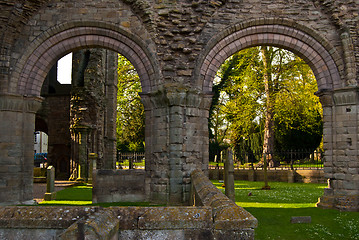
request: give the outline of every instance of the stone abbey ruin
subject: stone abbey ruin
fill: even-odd
[[[323,107],[323,140],[325,160],[324,165],[325,178],[330,179],[330,185],[324,192],[318,203],[318,207],[355,211],[359,211],[359,21],[359,0],[212,0],[85,0],[81,1],[59,0],[0,0],[0,194],[1,236],[5,237],[22,228],[33,229],[32,236],[57,236],[65,230],[62,239],[71,239],[72,227],[77,221],[76,216],[89,216],[86,221],[73,227],[77,231],[106,223],[120,221],[111,228],[122,239],[135,239],[150,233],[153,239],[160,236],[176,238],[217,239],[227,236],[234,239],[252,239],[256,221],[252,216],[217,193],[206,180],[208,169],[208,115],[211,102],[213,80],[221,64],[233,54],[248,47],[268,45],[287,49],[304,59],[314,72],[318,86],[317,94]],[[33,138],[35,129],[47,131],[51,135],[49,157],[59,174],[71,171],[71,158],[80,164],[89,152],[98,153],[97,168],[94,172],[94,187],[98,183],[95,201],[114,201],[133,197],[180,207],[149,208],[150,210],[137,209],[62,208],[10,207],[33,200]],[[145,110],[146,170],[123,176],[115,169],[116,56],[117,52],[129,59],[138,72],[142,87],[141,97]],[[51,76],[55,72],[58,59],[73,51],[79,65],[89,51],[97,57],[97,62],[86,61],[95,69],[95,78],[87,79],[85,73],[73,80],[71,90],[56,84]],[[144,183],[135,192],[121,193],[121,181]],[[81,122],[70,122],[70,118],[88,120]],[[89,146],[80,143],[85,141],[94,143]],[[185,207],[195,202],[197,207]],[[91,84],[91,91],[85,88]]]

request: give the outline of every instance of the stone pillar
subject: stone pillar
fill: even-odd
[[[107,50],[105,50],[105,98],[106,106],[105,111],[104,136],[105,134],[104,145],[104,169],[115,169],[116,165],[116,132],[117,94],[117,87],[118,77],[117,70],[118,60],[117,53]]]
[[[33,97],[26,97],[18,95],[2,94],[0,96],[0,156],[0,194],[0,205],[24,203],[29,203],[33,202],[33,189],[34,143],[34,138],[35,116],[36,112],[41,106],[41,99]]]
[[[88,177],[89,168],[88,157],[88,135],[90,131],[91,130],[87,127],[76,127],[76,131],[77,131],[79,135],[78,150],[78,154],[79,160],[77,174],[78,172],[78,177],[75,181],[86,181],[87,183]]]
[[[95,153],[89,153],[88,157],[89,161],[89,165],[88,178],[87,184],[88,186],[92,186],[93,178],[93,172],[96,168],[96,166],[98,155]]]
[[[144,106],[145,116],[145,160],[146,182],[150,187],[150,197],[151,201],[162,203],[168,203],[169,179],[169,156],[168,158],[169,150],[169,124],[168,101],[162,91],[151,93],[140,93],[141,99]]]
[[[324,157],[324,173],[326,178],[331,180],[331,187],[325,189],[323,197],[320,198],[316,206],[324,208],[336,208],[342,210],[355,211],[359,211],[359,188],[358,133],[358,105],[359,101],[358,92],[358,88],[349,88],[339,89],[332,92],[325,92],[319,94],[323,107],[323,115],[324,125],[323,129]]]
[[[195,169],[201,169],[208,174],[208,150],[209,146],[208,131],[208,112],[211,101],[211,95],[207,95],[191,89],[185,86],[175,84],[171,84],[160,91],[146,94],[142,92],[141,97],[144,104],[146,117],[145,141],[146,149],[146,170],[148,178],[151,183],[151,197],[152,201],[169,202],[172,204],[182,204],[188,202],[190,194],[190,174]]]

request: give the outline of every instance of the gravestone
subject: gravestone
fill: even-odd
[[[292,217],[291,218],[291,222],[292,224],[297,223],[311,223],[311,216],[294,216]]]
[[[226,152],[225,167],[225,195],[230,199],[235,202],[235,198],[234,181],[234,169],[233,158],[233,154],[231,149],[228,149]]]
[[[46,192],[44,198],[45,201],[50,201],[54,199],[55,197],[54,185],[55,177],[55,168],[53,166],[49,166],[47,169],[47,181]]]

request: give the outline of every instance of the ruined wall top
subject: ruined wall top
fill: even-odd
[[[224,36],[246,25],[266,24],[279,25],[284,24],[307,33],[320,42],[324,40],[327,44],[327,52],[334,53],[332,57],[344,82],[340,87],[348,85],[356,85],[359,80],[359,5],[357,0],[278,0],[274,1],[248,0],[185,1],[173,0],[115,0],[95,1],[85,0],[80,2],[53,0],[35,0],[19,1],[0,0],[0,7],[2,14],[0,18],[0,91],[17,93],[21,89],[34,90],[41,82],[32,84],[27,83],[21,88],[21,82],[20,77],[29,57],[40,44],[52,35],[79,26],[94,26],[113,30],[133,40],[140,48],[144,49],[152,69],[147,67],[145,71],[154,71],[147,76],[148,91],[154,91],[166,83],[175,83],[189,85],[202,90],[196,72],[202,62],[201,55],[211,47],[210,42],[216,40],[216,36]],[[94,46],[102,46],[97,41]],[[66,53],[71,48],[63,48]],[[50,63],[57,59],[49,59]]]

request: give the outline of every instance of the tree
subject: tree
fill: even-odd
[[[301,148],[303,149],[314,150],[320,143],[322,139],[322,128],[323,124],[322,119],[322,109],[318,98],[313,94],[317,89],[316,81],[314,76],[308,65],[303,62],[299,57],[296,57],[296,64],[292,65],[291,77],[283,80],[284,81],[289,81],[282,84],[285,86],[278,94],[275,104],[277,110],[275,118],[275,128],[278,133],[276,137],[276,148],[278,152]]]
[[[119,55],[118,58],[118,83],[117,106],[117,148],[121,151],[144,151],[144,108],[138,93],[141,92],[141,84],[137,73],[133,65],[123,56]]]
[[[312,135],[312,138],[305,137],[312,149],[318,146],[321,138],[321,107],[317,98],[314,94],[317,88],[315,79],[310,69],[303,60],[286,50],[273,47],[263,46],[243,50],[233,55],[222,65],[218,73],[220,80],[214,87],[215,97],[220,94],[215,91],[223,91],[228,99],[221,107],[227,123],[227,133],[238,157],[243,159],[242,151],[251,154],[257,159],[264,152],[274,164],[274,159],[271,155],[275,149],[282,149],[297,146],[299,143],[283,146],[290,137],[297,142],[300,138],[294,139],[293,136],[305,136]],[[210,113],[210,121],[213,126],[214,119]],[[217,108],[213,106],[211,110]]]
[[[223,145],[223,140],[227,138],[230,139],[231,146],[233,145],[238,157],[238,153],[243,149],[240,150],[241,142],[246,141],[256,128],[256,116],[258,115],[261,103],[258,101],[261,97],[263,87],[263,83],[257,80],[261,77],[257,75],[262,73],[257,70],[259,62],[258,48],[251,48],[240,52],[234,55],[225,62],[218,73],[218,83],[213,86],[214,95],[210,112],[210,118],[209,122],[211,141],[216,142],[217,140],[217,145]],[[221,126],[215,126],[219,123],[215,117],[221,113],[214,114],[214,112],[220,110],[224,116],[227,129],[226,136],[216,137],[215,130],[217,128],[221,128]],[[218,99],[222,99],[222,103],[220,109],[218,106]]]

